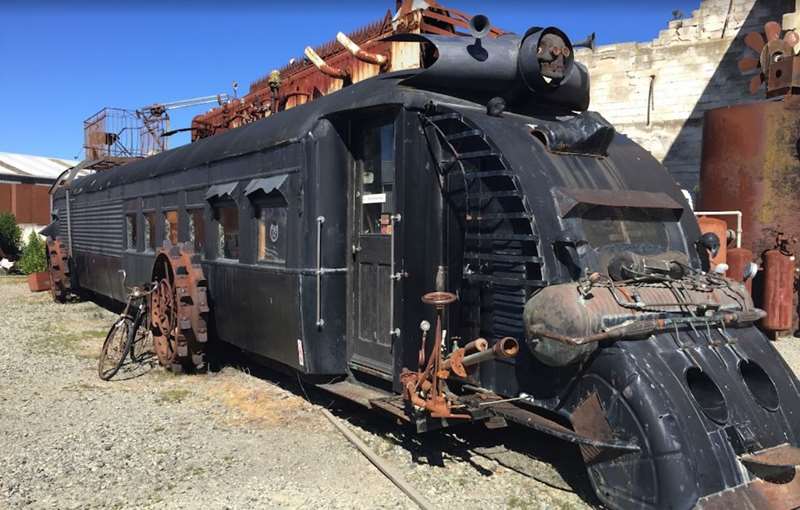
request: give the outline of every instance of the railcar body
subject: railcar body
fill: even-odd
[[[109,171],[82,178],[54,195],[57,238],[69,250],[71,287],[122,301],[124,294],[120,270],[137,283],[165,277],[172,263],[174,287],[195,289],[187,303],[201,307],[179,318],[178,329],[194,330],[168,361],[178,364],[198,359],[202,335],[282,364],[307,376],[342,376],[350,385],[376,392],[369,405],[384,412],[391,407],[419,430],[490,418],[519,422],[579,444],[600,501],[617,508],[688,508],[697,503],[727,504],[725,489],[737,488],[736,498],[772,497],[751,468],[770,464],[763,450],[775,447],[784,455],[796,455],[800,434],[798,381],[753,322],[760,316],[739,284],[703,272],[704,259],[697,223],[674,180],[652,156],[588,110],[588,75],[578,63],[537,60],[537,47],[572,47],[560,31],[533,29],[524,35],[487,40],[462,37],[408,36],[402,39],[436,47],[436,61],[422,69],[381,75],[254,123]],[[447,356],[480,336],[492,345],[509,336],[522,345],[516,356],[487,356],[450,380],[437,412],[425,407],[432,388],[425,360],[438,359],[437,374],[457,363]],[[442,311],[442,352],[432,352],[435,310],[419,298],[432,290],[448,291],[459,298]],[[178,273],[195,263],[203,276]],[[792,483],[783,492],[797,499],[797,483]],[[200,279],[200,291],[180,281]]]

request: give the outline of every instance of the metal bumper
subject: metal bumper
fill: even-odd
[[[800,508],[800,471],[797,467],[800,463],[800,448],[784,444],[741,457],[741,461],[751,472],[760,477],[747,483],[712,494],[699,499],[696,508],[704,510],[786,510]]]

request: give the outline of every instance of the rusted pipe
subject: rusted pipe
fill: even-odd
[[[519,351],[519,343],[513,338],[509,337],[505,337],[496,342],[492,349],[472,354],[464,357],[462,364],[466,367],[481,363],[492,359],[509,358],[514,357]]]
[[[336,37],[337,41],[341,44],[354,56],[359,60],[370,64],[377,65],[383,68],[388,64],[388,60],[386,56],[381,54],[373,53],[364,50],[342,32],[338,32]]]
[[[442,361],[442,369],[448,371],[454,370],[454,361],[456,366],[455,370],[458,374],[463,368],[463,360],[465,356],[486,351],[488,348],[488,342],[483,338],[478,338],[468,343],[466,346],[453,352],[447,359]],[[458,368],[460,365],[461,369]]]
[[[305,56],[324,74],[334,78],[345,80],[348,76],[347,71],[329,65],[310,47],[306,47],[304,51]]]
[[[488,349],[488,343],[486,339],[482,338],[477,338],[464,346],[464,350],[466,354],[471,354],[475,352],[482,352]]]
[[[741,248],[742,230],[742,211],[736,210],[732,210],[730,211],[694,211],[695,216],[699,217],[702,216],[736,216],[737,220],[736,235],[736,248]],[[721,239],[720,242],[726,242],[726,240]]]
[[[718,313],[711,317],[704,316],[696,317],[640,320],[621,325],[605,331],[586,336],[574,337],[565,335],[545,329],[544,325],[536,325],[529,329],[530,337],[535,338],[544,338],[557,341],[568,345],[577,346],[609,340],[644,338],[648,337],[656,332],[689,324],[699,324],[721,322],[726,325],[746,324],[755,322],[767,315],[763,310],[755,308],[751,310]],[[466,365],[466,357],[463,364]]]

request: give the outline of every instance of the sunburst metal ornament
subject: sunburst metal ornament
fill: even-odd
[[[768,80],[770,76],[770,66],[781,63],[785,58],[791,58],[795,56],[794,47],[800,40],[800,36],[792,30],[787,31],[781,39],[782,28],[780,24],[771,20],[764,25],[764,33],[756,32],[748,33],[744,39],[746,46],[758,54],[757,58],[749,55],[742,57],[738,63],[739,70],[744,74],[748,74],[753,71],[759,72],[750,79],[749,88],[751,94],[756,94]],[[768,91],[772,88],[767,84]]]

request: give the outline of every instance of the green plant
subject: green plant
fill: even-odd
[[[4,253],[6,257],[15,258],[18,256],[20,248],[20,242],[22,234],[21,230],[17,224],[15,216],[10,213],[0,213],[0,252]]]
[[[31,232],[29,236],[28,241],[22,252],[21,256],[18,263],[18,267],[23,273],[28,274],[45,271],[47,268],[45,244],[39,235],[35,232]]]

